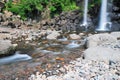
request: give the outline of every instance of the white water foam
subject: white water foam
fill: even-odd
[[[70,48],[76,48],[80,47],[80,43],[79,45],[76,41],[73,41],[65,47]]]

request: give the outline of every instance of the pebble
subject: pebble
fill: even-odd
[[[58,73],[57,70],[56,73],[52,75],[47,77],[44,75],[43,74],[41,78],[41,75],[39,78],[39,80],[43,79],[41,80],[120,80],[120,65],[119,67],[120,62],[114,62],[113,64],[113,61],[110,65],[108,61],[97,61],[85,60],[81,58],[76,59],[75,61],[71,61],[69,65],[65,65],[62,67],[58,69]],[[33,76],[34,78],[36,75],[35,76],[31,75],[30,80],[34,80]],[[59,73],[60,71],[61,73],[60,75],[56,74]],[[38,74],[40,75],[42,74]]]

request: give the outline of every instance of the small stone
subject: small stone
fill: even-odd
[[[60,68],[59,70],[60,72],[65,73],[66,71],[64,68]]]
[[[46,80],[46,75],[42,75],[42,77],[40,77],[44,80]]]
[[[84,36],[86,34],[83,33],[79,33],[80,36]]]
[[[60,65],[57,65],[57,68],[60,68]]]
[[[71,34],[69,35],[70,39],[77,40],[82,38],[78,35],[76,34],[75,34]]]
[[[60,42],[64,45],[67,45],[71,42],[67,41]]]
[[[53,75],[57,75],[59,73],[57,71],[53,71],[52,73]]]
[[[116,70],[119,71],[120,71],[120,67],[116,67]]]

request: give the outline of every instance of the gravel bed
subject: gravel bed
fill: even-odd
[[[120,62],[118,61],[115,62],[111,61],[100,61],[86,60],[81,58],[77,58],[76,60],[70,62],[69,65],[65,65],[57,70],[59,74],[53,74],[49,76],[44,73],[42,73],[36,72],[36,74],[32,74],[29,78],[29,80],[120,80]]]

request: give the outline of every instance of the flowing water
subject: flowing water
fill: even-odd
[[[37,43],[37,46],[35,45],[35,51],[34,49],[32,53],[21,54],[19,53],[24,53],[24,49],[23,52],[20,48],[21,52],[17,52],[13,55],[6,57],[0,58],[0,76],[3,75],[0,78],[0,80],[4,80],[4,77],[8,77],[7,78],[6,80],[7,80],[9,76],[9,79],[11,80],[15,80],[14,77],[20,77],[24,78],[28,77],[32,73],[38,71],[43,72],[47,70],[52,70],[57,69],[57,66],[63,66],[64,64],[68,64],[70,60],[74,60],[76,58],[81,57],[83,49],[84,49],[84,39],[78,40],[69,40],[68,38],[64,37],[57,40],[47,40],[41,39],[43,40],[37,42],[33,42],[32,44],[36,44]],[[48,64],[52,66],[51,67],[47,66]],[[30,56],[26,55],[29,54]],[[19,79],[22,80],[24,79]],[[25,80],[27,80],[26,78]],[[13,75],[15,76],[12,76]]]
[[[33,53],[37,53],[35,52],[40,53],[44,53],[43,54],[49,53],[54,55],[55,54],[62,54],[69,53],[69,52],[74,50],[72,49],[76,50],[74,49],[80,49],[85,43],[84,44],[85,40],[70,40],[65,37],[64,37],[62,38],[61,38],[57,40],[52,40],[48,41],[50,40],[44,40],[44,39],[40,42],[40,46],[39,44],[38,47],[35,48],[35,51],[33,49]],[[16,53],[14,55],[8,56],[1,58],[0,59],[0,65],[12,63],[20,61],[24,61],[28,60],[28,62],[31,58],[31,60],[34,59],[31,55],[29,56],[30,55],[26,55],[30,53],[29,52],[26,54],[19,54],[22,53],[24,53],[24,49],[22,50],[21,48],[21,52],[20,51],[16,51]],[[30,50],[29,47],[28,49]],[[32,46],[31,48],[33,48]]]
[[[18,50],[15,54],[10,56],[6,57],[0,59],[0,65],[4,64],[11,63],[19,61],[23,61],[32,59],[32,57],[31,57],[26,54],[20,54],[20,52]]]
[[[71,43],[66,46],[66,47],[71,49],[72,48],[76,48],[80,47],[80,44],[77,43],[77,41],[72,41]]]
[[[108,4],[107,0],[102,0],[101,8],[100,15],[100,19],[98,27],[96,30],[97,31],[110,31],[111,25],[112,25],[110,21],[108,19],[108,15],[109,13],[107,11],[107,2]]]
[[[83,23],[82,22],[81,26],[87,26],[88,25],[87,20],[88,7],[88,0],[85,0],[84,5],[84,10]]]

